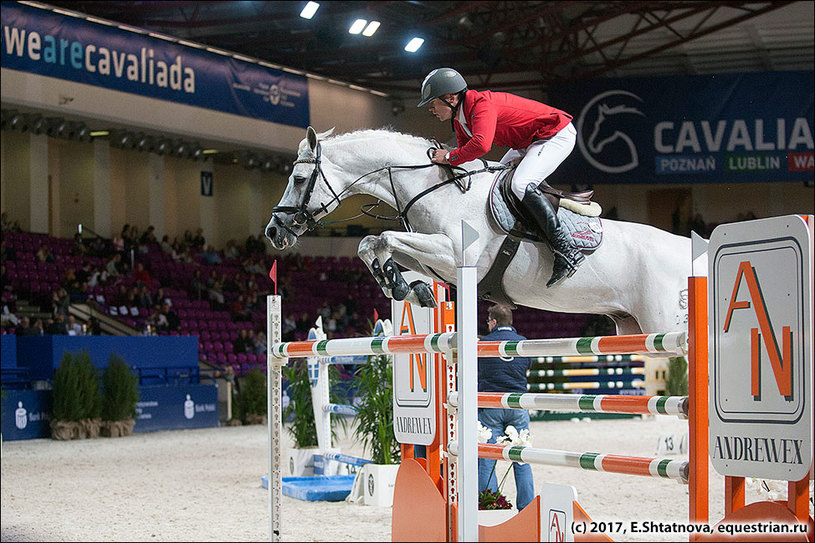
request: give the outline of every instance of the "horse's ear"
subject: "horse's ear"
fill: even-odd
[[[316,149],[317,143],[317,133],[310,125],[307,129],[307,140],[310,148],[313,153]]]

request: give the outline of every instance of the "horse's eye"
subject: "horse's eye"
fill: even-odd
[[[305,182],[307,177],[295,175],[293,178],[293,179],[296,184],[300,184]]]

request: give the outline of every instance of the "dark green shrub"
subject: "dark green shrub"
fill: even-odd
[[[303,358],[289,360],[289,365],[282,367],[283,378],[290,382],[287,391],[290,402],[283,410],[282,415],[285,428],[293,440],[295,448],[317,447],[318,443],[316,427],[311,398],[311,386],[309,378],[307,360]]]
[[[53,386],[53,407],[52,416],[53,420],[72,421],[78,421],[86,419],[98,419],[101,414],[101,398],[98,371],[93,365],[88,350],[75,354],[65,351],[59,366],[55,372]]]
[[[356,375],[357,392],[361,400],[357,408],[355,436],[363,442],[364,450],[370,450],[370,459],[377,464],[389,464],[401,462],[401,448],[395,438],[393,426],[393,404],[392,355],[369,355],[367,363],[359,366]]]
[[[669,365],[665,383],[667,395],[678,396],[687,395],[689,390],[688,377],[688,365],[685,357],[673,357],[669,359]]]
[[[241,379],[240,390],[236,397],[235,407],[237,412],[235,416],[240,418],[243,423],[251,423],[251,419],[255,419],[267,415],[267,389],[266,374],[259,368],[254,368]]]
[[[290,402],[283,410],[282,417],[287,431],[294,441],[294,448],[318,447],[318,440],[313,408],[311,383],[309,377],[307,358],[290,359],[289,365],[282,367],[282,376],[290,383],[287,392]],[[329,387],[329,403],[341,403],[347,401],[338,399],[335,389],[338,379],[338,371],[335,365],[327,365],[320,368],[327,368]],[[336,440],[336,426],[346,427],[347,423],[344,417],[337,415],[331,417],[331,440]]]
[[[101,415],[104,421],[117,421],[136,418],[136,406],[139,399],[138,378],[132,371],[120,355],[114,353],[110,355],[108,363],[102,374],[103,391]]]

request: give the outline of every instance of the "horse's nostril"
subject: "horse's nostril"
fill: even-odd
[[[276,234],[276,227],[272,226],[268,226],[266,229],[265,234],[268,239],[272,240]]]

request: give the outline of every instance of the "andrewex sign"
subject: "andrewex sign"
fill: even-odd
[[[304,128],[309,125],[308,83],[306,77],[211,52],[201,48],[171,42],[160,38],[61,14],[48,10],[11,2],[4,2],[1,14],[2,22],[0,53],[1,67],[219,111]]]
[[[813,71],[772,72],[649,78],[606,79],[551,87],[548,103],[572,114],[578,134],[575,150],[559,168],[556,182],[591,183],[654,183],[812,181],[815,170],[815,146],[813,142]]]
[[[811,468],[813,451],[812,392],[812,215],[807,223],[802,217],[794,215],[721,225],[712,232],[709,246],[710,366],[710,393],[709,449],[714,468],[723,475],[746,476],[795,481],[803,479]]]

